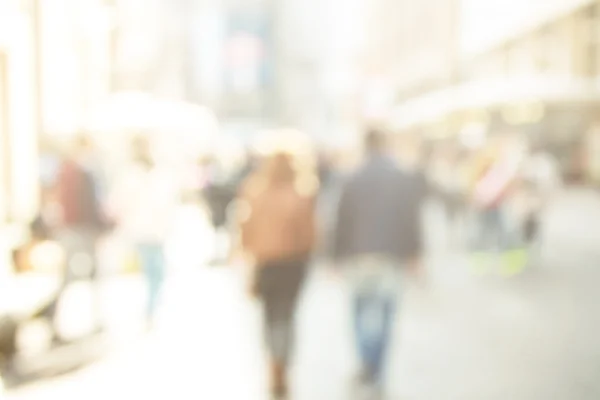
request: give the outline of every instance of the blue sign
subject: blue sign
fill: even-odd
[[[226,44],[226,86],[232,91],[262,89],[270,85],[271,77],[271,31],[269,14],[264,10],[237,10],[229,14]]]

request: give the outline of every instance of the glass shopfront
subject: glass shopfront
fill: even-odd
[[[11,142],[9,132],[8,98],[7,61],[6,54],[0,51],[0,223],[10,220],[10,208],[11,210],[10,193],[12,192],[11,153]]]

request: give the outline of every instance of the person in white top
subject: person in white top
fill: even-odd
[[[119,177],[115,186],[110,203],[113,216],[119,225],[120,229],[129,241],[135,245],[139,261],[148,283],[148,292],[147,315],[149,324],[153,321],[165,275],[165,257],[164,244],[172,229],[179,200],[179,192],[173,175],[165,168],[155,162],[152,156],[149,142],[144,138],[139,138],[134,141],[132,162]]]

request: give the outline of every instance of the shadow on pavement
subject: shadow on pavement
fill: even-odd
[[[20,356],[15,359],[10,367],[2,371],[5,388],[10,391],[32,384],[68,375],[85,368],[102,358],[109,350],[108,338],[102,334],[96,334],[63,344],[55,346],[42,354],[30,357]]]

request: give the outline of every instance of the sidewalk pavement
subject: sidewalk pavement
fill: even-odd
[[[392,399],[529,400],[538,398],[592,400],[599,397],[577,396],[579,382],[590,390],[600,390],[590,374],[594,361],[600,365],[600,358],[591,353],[582,359],[586,346],[592,350],[599,343],[592,334],[570,336],[589,323],[589,314],[571,317],[572,307],[560,306],[561,293],[550,288],[530,297],[528,291],[502,285],[482,289],[473,281],[474,286],[464,285],[442,293],[410,285],[402,307],[389,374]],[[256,304],[245,298],[239,275],[229,270],[203,270],[171,284],[157,331],[141,340],[132,340],[118,351],[88,368],[69,376],[10,393],[8,399],[44,399],[51,395],[67,400],[84,397],[94,399],[155,396],[160,397],[263,400],[266,386],[261,340],[260,311]],[[294,400],[349,400],[352,378],[357,369],[356,357],[353,352],[346,288],[342,281],[333,281],[317,271],[307,287],[299,312],[298,348],[292,373]],[[585,341],[572,352],[571,337]],[[570,392],[576,397],[559,397]],[[590,326],[598,333],[599,324]]]
[[[110,279],[102,284],[101,292],[101,307],[105,331],[102,335],[90,335],[94,327],[92,316],[92,290],[90,282],[80,282],[70,285],[60,305],[57,323],[62,336],[69,340],[68,344],[58,347],[52,347],[50,343],[51,333],[47,321],[36,320],[25,323],[20,330],[18,340],[21,351],[16,361],[15,367],[19,376],[17,380],[7,378],[7,385],[19,384],[23,379],[27,382],[63,374],[95,360],[121,348],[123,344],[138,337],[142,328],[145,293],[144,282],[140,276],[123,276]],[[18,284],[14,291],[20,296],[22,304],[29,303],[24,309],[32,311],[31,304],[38,305],[53,294],[59,279],[47,276],[32,275],[15,280]]]
[[[600,293],[597,289],[598,258],[589,250],[590,240],[584,246],[572,232],[571,219],[555,217],[555,226],[549,232],[549,239],[562,258],[552,260],[552,269],[542,268],[526,279],[519,277],[510,280],[470,275],[463,255],[434,257],[431,286],[423,288],[409,282],[401,309],[389,373],[391,399],[421,400],[523,400],[550,399],[595,400],[600,398],[600,385],[596,379],[600,364]],[[201,268],[184,272],[172,278],[167,287],[157,331],[141,340],[132,336],[121,349],[100,362],[74,374],[9,393],[8,400],[39,400],[54,396],[66,399],[123,397],[175,397],[181,399],[230,399],[261,400],[265,398],[264,354],[261,347],[260,307],[246,298],[240,271],[231,268],[215,269]],[[298,316],[298,348],[292,375],[294,400],[350,400],[351,382],[358,367],[352,344],[348,291],[343,281],[331,279],[317,269],[305,289]],[[134,298],[143,285],[124,283],[115,284],[110,309],[121,316],[114,321],[131,322],[141,306]],[[594,201],[585,204],[576,201],[554,212],[558,216],[567,215],[600,226],[600,213],[596,214]],[[565,260],[578,257],[583,261],[576,274]]]

